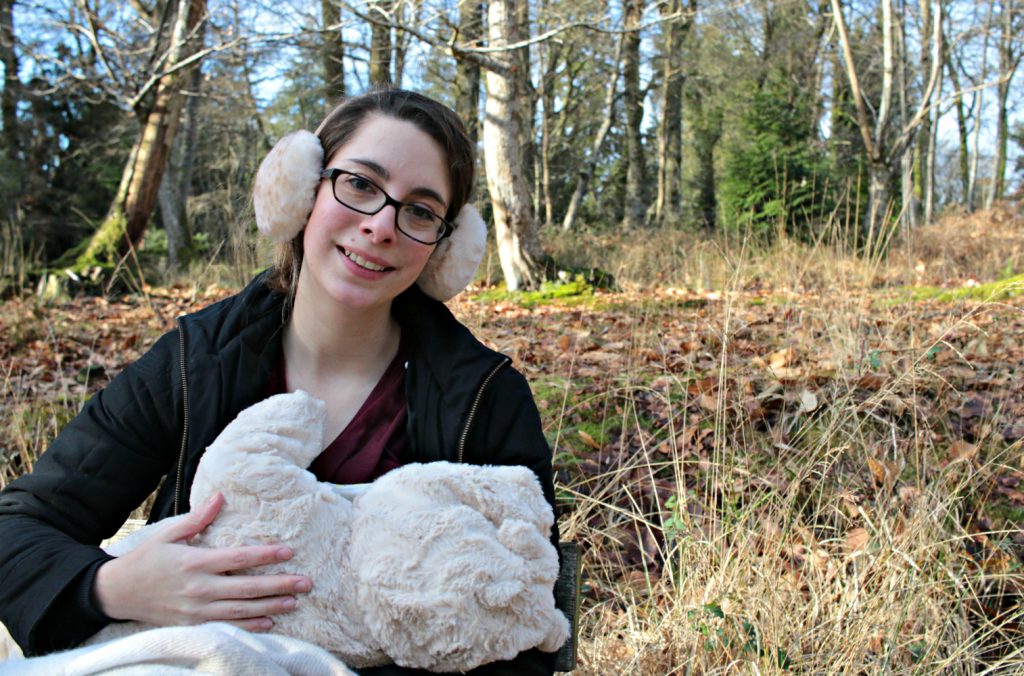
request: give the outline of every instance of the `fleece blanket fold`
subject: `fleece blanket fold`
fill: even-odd
[[[0,663],[0,676],[88,676],[96,674],[116,674],[120,676],[171,676],[196,673],[235,676],[241,674],[257,674],[271,676],[356,676],[345,665],[324,649],[297,639],[278,635],[250,633],[226,623],[209,623],[203,625],[152,629],[103,643],[28,659],[13,658]]]

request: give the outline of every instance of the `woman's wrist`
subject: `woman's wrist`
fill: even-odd
[[[125,608],[121,607],[119,590],[122,586],[120,582],[120,568],[123,564],[119,558],[113,558],[100,565],[95,574],[92,587],[92,596],[97,610],[112,620],[122,620],[131,619],[125,613]]]

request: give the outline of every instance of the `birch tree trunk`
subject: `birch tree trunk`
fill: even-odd
[[[488,188],[492,203],[500,264],[509,290],[536,288],[544,280],[548,261],[541,246],[535,223],[531,217],[530,190],[524,174],[520,144],[523,122],[520,106],[525,94],[522,78],[526,75],[519,70],[516,49],[494,53],[494,62],[486,71],[486,99],[483,129],[485,168]],[[500,48],[517,42],[523,37],[519,23],[521,0],[490,0],[488,11],[488,42],[491,47]]]
[[[624,56],[623,64],[624,98],[626,126],[625,130],[627,171],[623,226],[628,229],[638,228],[645,223],[646,205],[644,198],[645,178],[644,151],[642,143],[641,125],[643,116],[643,101],[640,86],[639,70],[641,37],[640,32],[640,24],[643,10],[643,0],[623,0],[624,27],[626,31],[623,48]]]
[[[206,0],[178,0],[167,52],[165,74],[157,82],[153,105],[143,119],[142,129],[123,172],[121,186],[103,222],[75,259],[74,266],[79,268],[91,266],[101,262],[113,262],[117,256],[138,243],[143,235],[157,203],[158,193],[171,147],[178,129],[184,100],[182,87],[189,77],[189,70],[199,65],[193,64],[187,68],[173,69],[196,50],[198,28],[206,13]]]

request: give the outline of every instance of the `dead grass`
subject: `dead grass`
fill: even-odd
[[[659,434],[644,417],[641,388],[627,389],[614,408],[619,441],[601,450],[610,465],[597,475],[570,472],[564,488],[573,498],[564,534],[584,544],[585,587],[580,674],[761,673],[1020,673],[1024,668],[1023,549],[1000,545],[1020,538],[1024,517],[994,526],[984,518],[987,481],[998,471],[1022,471],[1022,442],[1007,443],[990,435],[978,441],[983,452],[961,460],[954,451],[956,435],[924,404],[950,383],[951,361],[935,365],[930,358],[947,337],[962,332],[1020,343],[1023,337],[973,333],[976,319],[996,305],[980,303],[930,309],[881,303],[887,284],[992,279],[1021,268],[1021,225],[1012,206],[991,213],[950,219],[916,233],[913,241],[882,258],[854,258],[831,246],[808,247],[785,240],[758,252],[739,243],[701,241],[682,233],[611,235],[590,246],[577,239],[555,247],[610,269],[624,288],[672,287],[699,294],[704,289],[720,289],[725,299],[707,319],[720,339],[713,371],[723,389],[704,424],[714,429],[714,446],[702,453],[675,436],[694,409],[694,392],[672,387],[660,392],[666,419],[680,421],[675,431]],[[831,372],[814,394],[823,405],[811,415],[782,417],[769,426],[749,416],[736,393],[723,390],[738,380],[734,341],[743,342],[750,307],[766,302],[795,313],[785,345]],[[634,347],[663,344],[665,336],[635,313]],[[780,384],[815,381],[798,362],[777,368]],[[626,383],[680,378],[677,372],[643,373],[633,365],[619,379]],[[866,371],[884,373],[883,383],[868,397],[862,390]],[[968,349],[954,367],[970,369],[979,356]],[[1001,307],[1011,318],[1024,316],[1024,303]]]
[[[982,411],[971,429],[952,428],[939,403],[968,395],[983,373],[990,389],[1005,365],[990,356],[1018,354],[1024,336],[1001,327],[1023,326],[1024,302],[949,304],[892,303],[886,285],[995,279],[1007,265],[1020,269],[1020,225],[1011,206],[991,214],[945,220],[884,257],[856,258],[834,244],[809,247],[785,239],[764,250],[736,240],[710,240],[679,232],[557,236],[547,241],[557,259],[582,267],[594,264],[614,274],[625,293],[597,299],[612,308],[600,326],[585,325],[586,309],[544,308],[525,310],[458,299],[453,309],[487,341],[513,354],[535,386],[546,426],[555,442],[560,493],[568,506],[562,522],[563,536],[584,546],[584,580],[579,674],[830,673],[1019,673],[1024,670],[1021,550],[1007,544],[1019,536],[1024,510],[997,520],[986,516],[994,478],[1024,471],[1022,444],[1001,438],[994,411]],[[2,421],[4,461],[26,468],[66,417],[68,404],[48,404],[26,390],[31,377],[4,364]],[[62,344],[61,322],[29,310],[2,319],[27,337],[8,354],[17,355],[32,340]],[[622,369],[580,368],[585,343],[596,352],[624,354]],[[154,335],[162,323],[159,315],[134,319]],[[564,336],[566,347],[550,359],[536,355]],[[591,440],[580,448],[581,431]]]

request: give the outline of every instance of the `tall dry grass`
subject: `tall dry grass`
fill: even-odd
[[[993,436],[977,441],[982,453],[958,460],[938,415],[919,394],[943,391],[949,374],[929,358],[950,334],[970,332],[985,303],[921,311],[888,299],[891,281],[992,279],[1020,249],[1022,224],[997,213],[999,233],[1015,232],[1017,238],[986,237],[994,225],[978,215],[971,218],[983,234],[973,234],[965,221],[941,223],[885,255],[856,257],[832,241],[810,246],[784,240],[762,249],[739,241],[709,241],[683,233],[610,235],[589,243],[582,237],[563,239],[554,249],[610,270],[624,288],[674,287],[691,291],[720,290],[724,299],[709,319],[720,339],[712,371],[722,388],[710,417],[715,441],[709,454],[696,453],[676,436],[693,408],[693,396],[680,381],[707,373],[643,372],[645,365],[620,375],[619,403],[607,424],[621,431],[609,455],[618,459],[597,475],[576,472],[564,486],[574,503],[562,533],[584,545],[585,582],[579,672],[583,674],[754,673],[1024,673],[1022,553],[986,546],[1020,534],[1012,520],[995,532],[977,533],[976,515],[984,510],[988,482],[995,472],[1024,469],[1022,442],[1005,443]],[[772,430],[752,418],[739,393],[723,391],[743,379],[744,366],[733,343],[743,336],[751,309],[763,303],[767,300],[790,308],[785,344],[831,371],[814,390],[822,405],[811,415],[781,417]],[[665,338],[643,308],[634,308],[631,351],[658,350]],[[675,427],[659,435],[639,413],[652,381],[670,383],[656,392]],[[878,389],[866,397],[861,387],[869,348],[892,356]],[[1020,317],[1024,307],[1019,301],[998,309]],[[789,373],[778,378],[788,387],[808,376]],[[641,563],[626,556],[633,548],[643,553]],[[968,241],[965,250],[938,243]],[[970,368],[970,354],[955,363]]]
[[[973,222],[947,222],[884,255],[855,256],[836,238],[808,246],[784,238],[765,248],[736,237],[711,240],[685,231],[548,237],[555,258],[582,267],[595,264],[613,274],[626,293],[602,299],[628,331],[627,365],[599,395],[612,404],[592,407],[617,434],[604,445],[610,460],[594,472],[561,465],[560,491],[573,505],[562,521],[563,536],[583,545],[585,570],[578,674],[752,673],[1019,673],[1024,671],[1020,562],[991,546],[1014,533],[979,533],[975,517],[993,474],[1023,468],[1021,443],[1005,444],[990,434],[977,441],[978,455],[950,460],[950,441],[928,397],[951,389],[949,367],[971,368],[970,350],[960,350],[954,363],[938,363],[929,357],[937,345],[953,344],[951,336],[976,333],[976,320],[987,304],[920,309],[892,300],[887,288],[896,283],[995,278],[1021,232],[1018,220],[998,217],[1000,237],[972,236],[970,228],[992,228],[982,216]],[[25,470],[85,397],[84,386],[53,402],[31,389],[32,371],[12,374],[12,361],[2,365],[2,476]],[[4,337],[20,331],[16,346],[42,341],[57,351],[67,326],[26,302],[0,317]],[[708,362],[684,371],[634,357],[664,351],[667,325],[704,336]],[[500,324],[496,333],[491,307],[461,300],[455,311],[492,343],[510,334],[527,343],[538,339],[528,318],[523,329]],[[201,266],[202,283],[241,284],[253,264],[250,243],[234,242],[235,266]],[[760,340],[768,351],[791,349],[799,358],[768,375],[747,353]],[[542,410],[553,436],[567,435],[574,381],[568,378],[562,405]],[[690,383],[709,377],[717,384],[697,425]],[[745,404],[752,399],[782,408],[769,422]],[[861,384],[867,369],[884,376],[867,394]],[[814,382],[814,403],[800,401],[804,382]],[[648,417],[654,400],[666,424],[656,427]],[[1020,301],[996,308],[1009,316],[1023,312]],[[970,249],[945,247],[953,236],[969,240]],[[696,319],[689,301],[705,303],[706,312]],[[700,427],[704,445],[688,437],[690,427]]]

